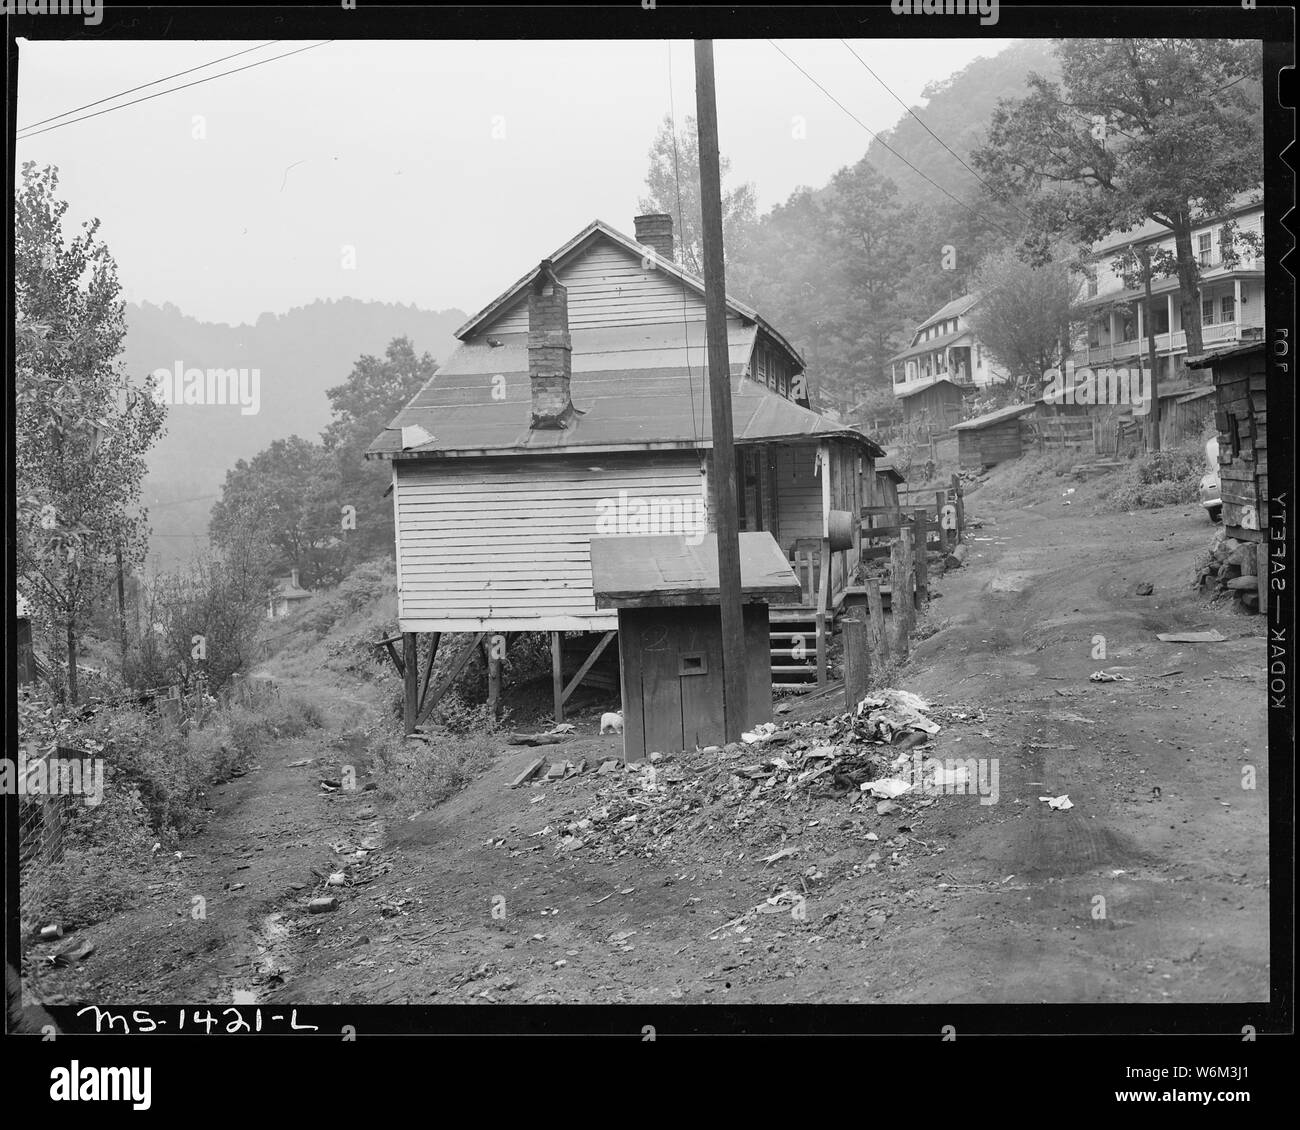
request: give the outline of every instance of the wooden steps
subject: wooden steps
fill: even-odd
[[[769,611],[770,633],[770,658],[773,688],[780,690],[804,692],[816,689],[818,684],[817,655],[817,616],[815,610],[808,608],[772,607]],[[827,635],[831,631],[828,617]]]

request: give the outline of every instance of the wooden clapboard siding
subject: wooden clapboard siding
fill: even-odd
[[[589,537],[618,531],[598,528],[599,504],[626,491],[629,498],[679,500],[684,509],[704,497],[698,457],[694,453],[662,452],[627,455],[412,461],[395,465],[395,507],[400,574],[399,618],[401,631],[464,631],[489,627],[501,630],[592,630],[616,625],[615,613],[596,609],[592,597]]]
[[[602,240],[593,243],[585,254],[559,271],[560,282],[568,289],[569,326],[571,330],[689,321],[703,321],[705,306],[699,297],[662,271],[642,268],[641,262],[622,249]],[[496,334],[528,332],[527,297],[519,300],[482,329]],[[728,321],[739,321],[732,314]]]
[[[776,486],[779,515],[779,545],[787,554],[799,538],[821,538],[823,534],[821,481],[815,469],[816,444],[780,445],[776,450]]]

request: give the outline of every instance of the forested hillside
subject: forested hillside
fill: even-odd
[[[275,441],[295,434],[314,441],[332,418],[326,390],[342,383],[363,354],[381,356],[393,338],[408,336],[416,350],[444,360],[455,345],[453,332],[467,317],[458,309],[434,312],[404,305],[344,299],[295,308],[282,315],[263,314],[255,323],[235,326],[197,321],[172,305],[127,304],[124,365],[136,381],[159,369],[257,368],[260,375],[257,412],[245,414],[237,404],[173,404],[168,407],[166,433],[148,455],[149,472],[143,488],[152,528],[150,561],[163,565],[191,556],[195,543],[206,544],[209,513],[228,471],[240,458],[250,458]]]

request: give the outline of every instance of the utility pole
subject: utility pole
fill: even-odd
[[[710,503],[715,519],[719,576],[724,686],[724,728],[727,741],[739,741],[745,720],[746,706],[745,654],[738,530],[737,484],[734,453],[727,326],[718,133],[712,40],[695,41],[696,96],[701,190],[707,353],[713,463]]]
[[[1153,313],[1153,305],[1151,279],[1150,248],[1143,246],[1140,256],[1145,297],[1144,321],[1146,330],[1148,357],[1151,370],[1150,392],[1151,400],[1148,411],[1148,426],[1149,430],[1148,451],[1160,452],[1160,405],[1158,397],[1158,378]]]

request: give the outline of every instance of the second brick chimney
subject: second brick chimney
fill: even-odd
[[[567,316],[567,289],[559,283],[550,260],[543,260],[533,281],[528,300],[529,331],[528,338],[528,360],[531,391],[532,427],[536,429],[560,429],[568,427],[575,412],[571,398],[571,360],[572,348]]]
[[[651,247],[660,258],[670,262],[674,261],[674,243],[673,220],[670,214],[645,214],[634,218],[636,240],[641,245]]]

